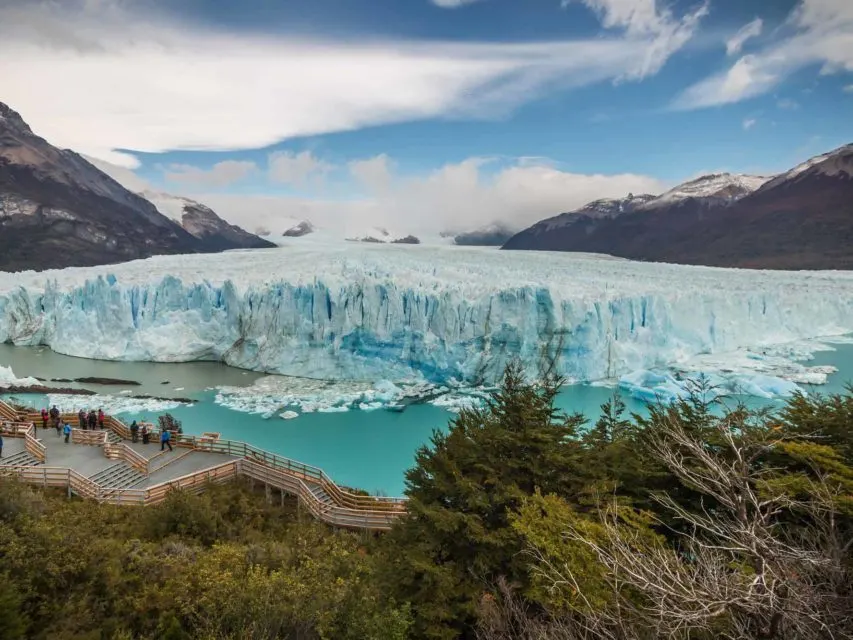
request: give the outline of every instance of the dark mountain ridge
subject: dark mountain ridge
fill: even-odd
[[[160,254],[212,252],[225,248],[219,243],[209,243],[191,234],[179,224],[160,213],[151,202],[128,190],[73,151],[58,149],[33,133],[20,115],[5,104],[0,103],[0,270],[8,271],[86,266],[125,261]]]
[[[608,215],[595,215],[588,210],[590,206],[540,222],[517,234],[504,245],[505,249],[572,251],[602,253],[639,260],[730,267],[781,269],[853,269],[853,144],[810,160],[772,179],[721,174],[699,178],[706,183],[699,188],[691,181],[637,207],[630,207]]]

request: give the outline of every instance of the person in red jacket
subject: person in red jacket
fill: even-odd
[[[47,409],[43,408],[41,411],[42,426],[44,430],[45,429],[47,428],[47,423],[49,415]]]
[[[104,413],[102,409],[99,409],[98,412],[98,417],[97,415],[99,429],[104,429],[105,414]]]

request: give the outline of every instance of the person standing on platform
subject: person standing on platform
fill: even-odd
[[[86,430],[87,420],[87,415],[85,410],[81,408],[78,413],[78,417],[79,427],[82,430]]]
[[[44,430],[45,429],[47,428],[47,424],[48,418],[49,417],[48,412],[46,408],[43,408],[41,411],[42,426]]]
[[[138,434],[139,428],[138,423],[134,420],[130,426],[131,438],[133,443],[138,442]]]
[[[56,405],[53,405],[49,412],[50,417],[53,425],[56,429],[58,434],[60,429],[60,419],[61,413]]]
[[[145,445],[149,444],[150,440],[149,439],[149,430],[147,424],[143,423],[141,429],[142,439],[142,443]]]
[[[71,426],[66,422],[64,425],[63,429],[64,437],[65,435],[64,441],[65,443],[69,443],[69,439],[72,431]]]
[[[105,415],[102,409],[99,409],[98,412],[97,416],[98,424],[99,429],[104,430]]]
[[[168,446],[169,451],[173,451],[173,449],[170,441],[171,439],[171,432],[165,428],[161,433],[161,452]]]

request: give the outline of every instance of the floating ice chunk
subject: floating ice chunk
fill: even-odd
[[[28,387],[37,386],[42,384],[40,381],[33,377],[17,378],[10,367],[0,366],[0,386],[7,387],[17,386],[18,387]]]
[[[143,399],[117,396],[113,395],[97,395],[89,396],[58,394],[48,394],[49,405],[55,405],[68,412],[76,412],[82,409],[103,408],[107,414],[131,414],[145,412],[162,412],[171,411],[182,406],[193,406],[175,401],[151,399]]]
[[[280,417],[286,420],[291,420],[299,417],[299,413],[292,411],[284,411],[284,412],[280,414]]]

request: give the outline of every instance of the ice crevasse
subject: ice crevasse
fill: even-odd
[[[344,246],[336,249],[292,246],[269,250],[198,256],[164,256],[112,266],[0,275],[0,341],[22,345],[45,345],[62,354],[110,360],[174,362],[210,359],[257,371],[335,380],[424,380],[438,382],[494,383],[510,360],[519,357],[531,376],[553,371],[575,381],[593,380],[674,364],[695,356],[853,332],[853,272],[765,272],[641,263],[580,254],[551,254],[442,247]]]

